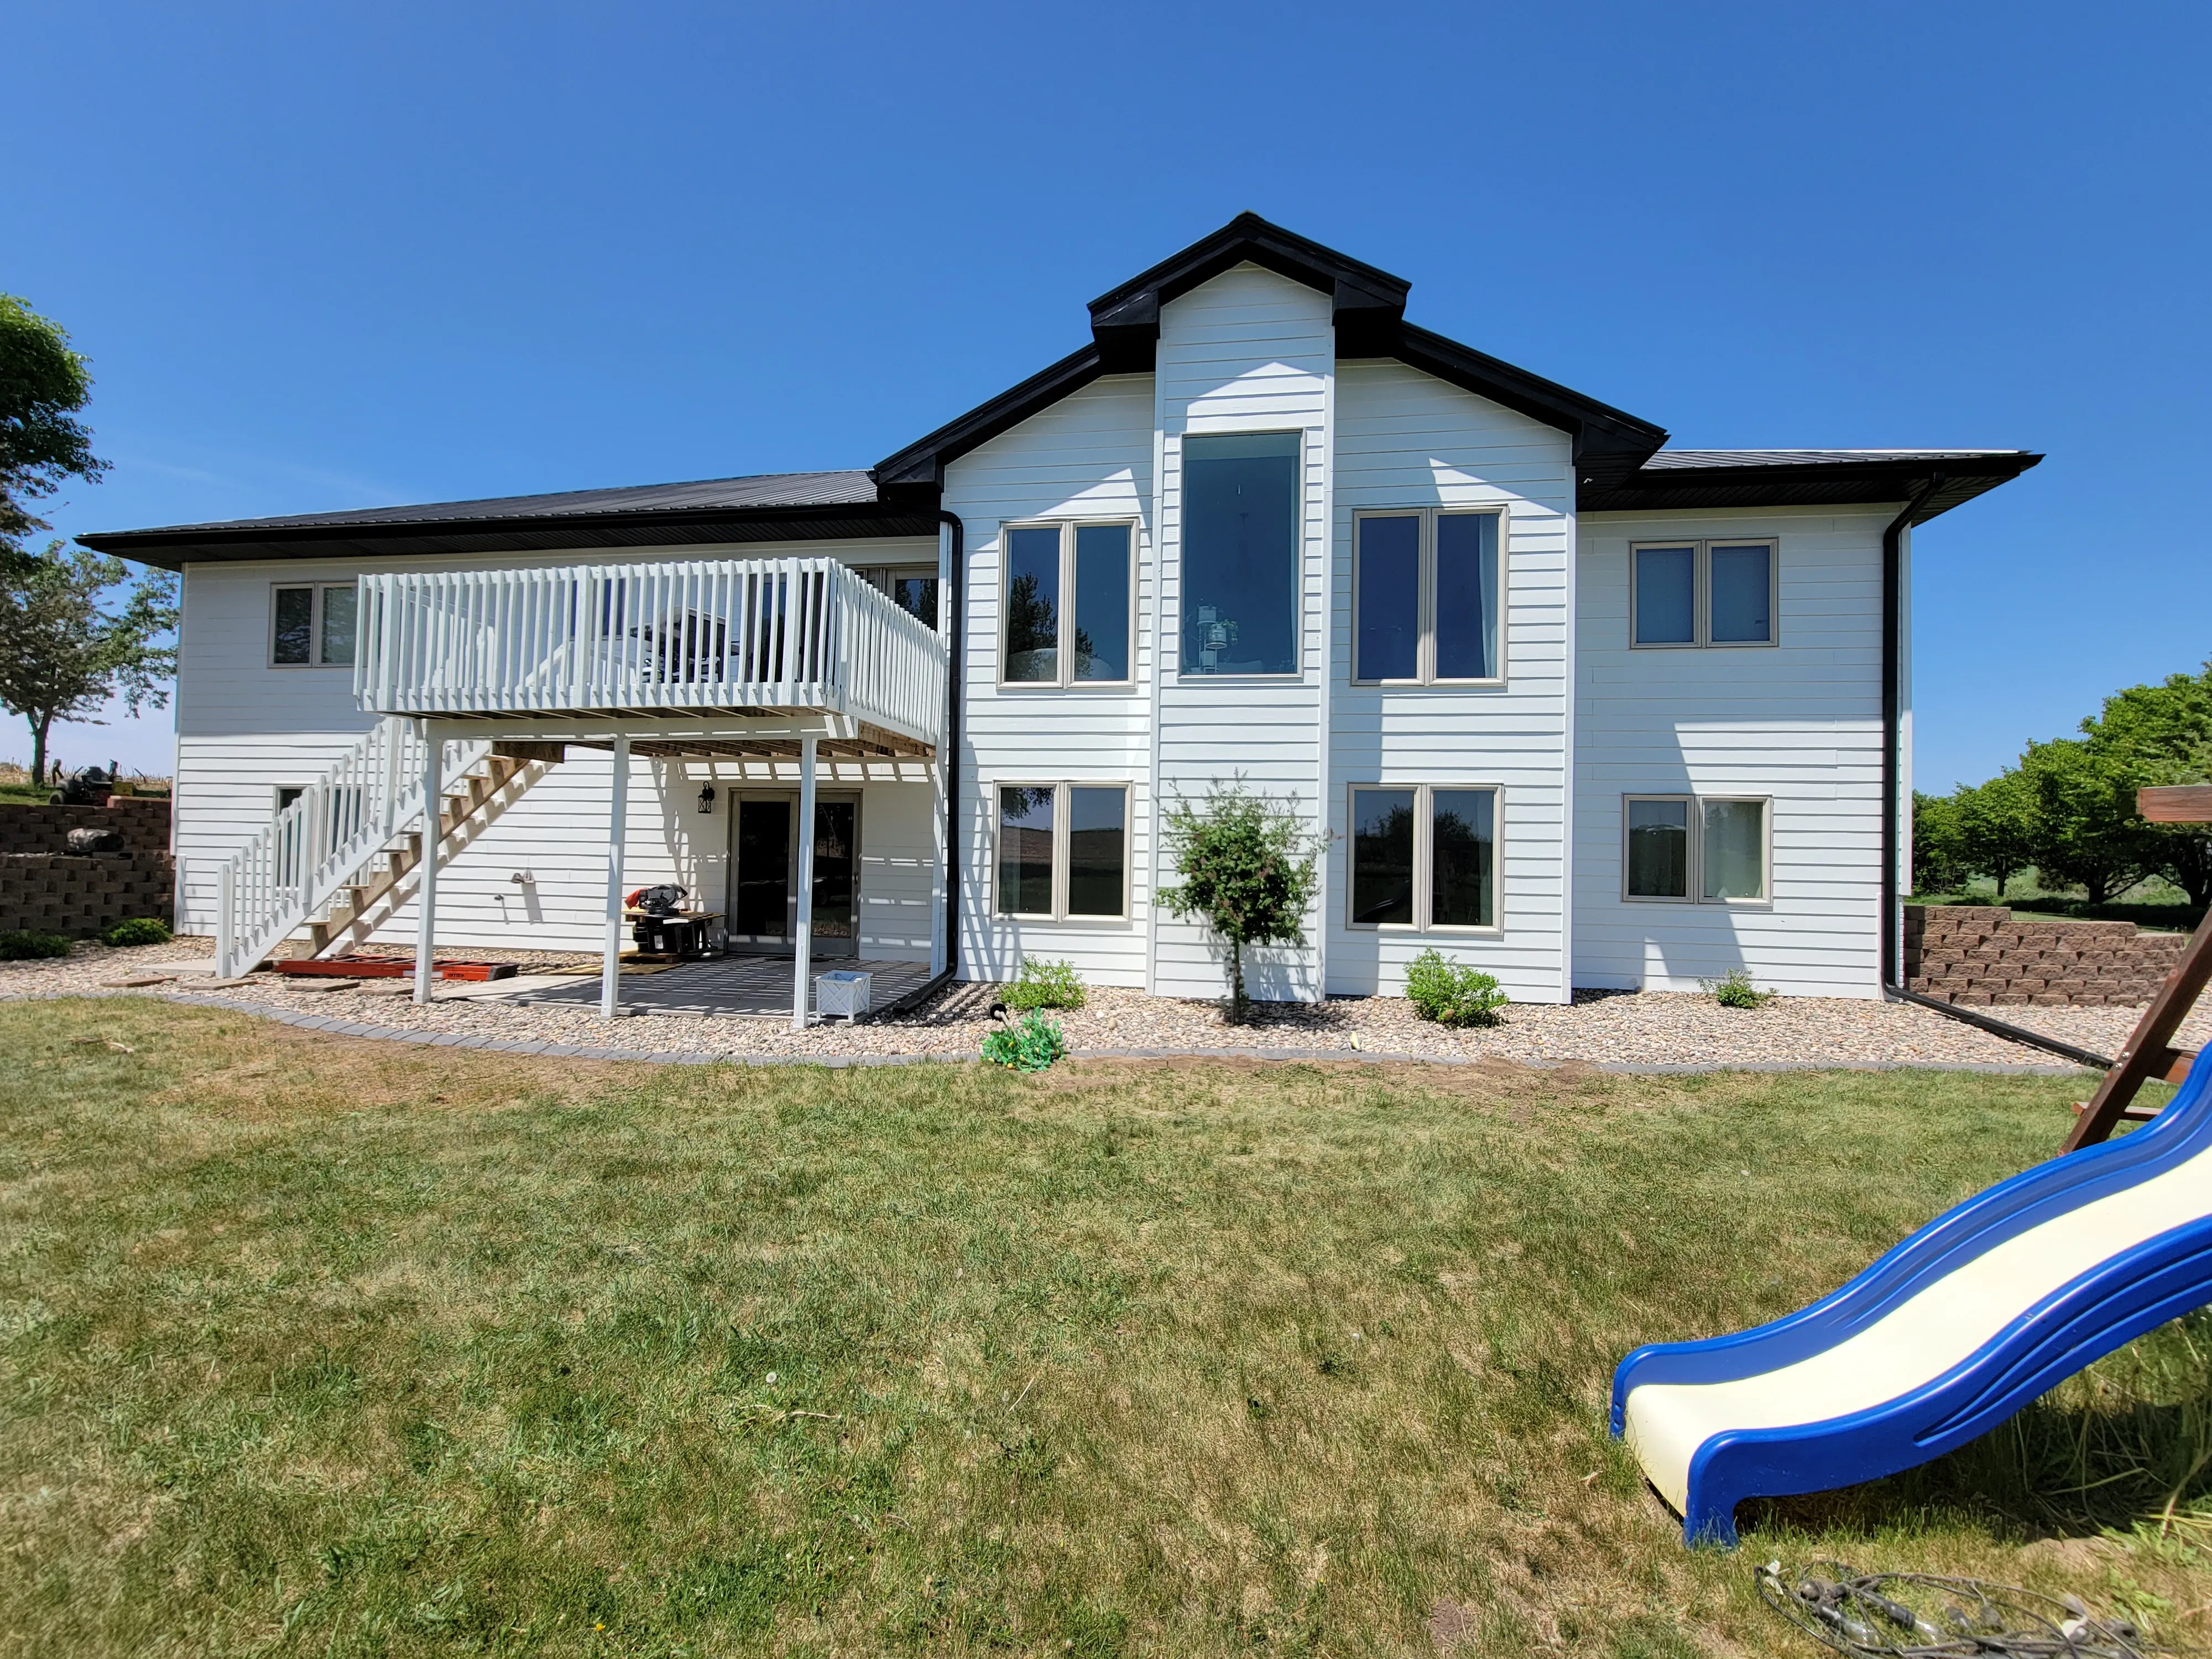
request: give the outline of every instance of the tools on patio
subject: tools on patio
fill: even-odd
[[[1785,1572],[1778,1560],[1754,1568],[1754,1581],[1762,1601],[1812,1638],[1838,1651],[1869,1659],[1971,1659],[1971,1656],[2013,1656],[2016,1659],[2138,1659],[2166,1650],[2144,1641],[2134,1624],[2123,1618],[2097,1619],[2072,1595],[2054,1598],[2020,1588],[1967,1578],[1914,1573],[1860,1574],[1839,1562],[1815,1561],[1799,1571]]]

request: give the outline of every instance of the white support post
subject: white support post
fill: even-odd
[[[811,940],[811,915],[815,842],[817,738],[810,734],[802,738],[799,817],[799,860],[795,934],[794,999],[792,1030],[798,1032],[806,1029],[809,1018]]]
[[[935,866],[931,899],[930,971],[933,979],[945,972],[948,957],[947,902],[950,878],[947,812],[950,766],[954,763],[949,747],[950,729],[941,729],[932,763],[933,814]],[[951,578],[950,526],[939,526],[939,544],[937,623],[939,637],[949,646],[951,635],[949,605]]]
[[[442,834],[443,781],[441,775],[443,741],[432,723],[424,721],[424,753],[422,788],[423,805],[421,872],[417,887],[418,921],[413,1001],[419,1006],[431,1003],[435,923],[435,890]]]
[[[623,917],[623,858],[630,764],[630,740],[626,734],[614,738],[608,851],[608,884],[600,1012],[609,1021],[617,1017],[619,1006],[619,967]]]
[[[216,959],[217,976],[225,978],[236,976],[234,914],[235,910],[235,873],[232,862],[226,860],[219,869],[216,929]]]

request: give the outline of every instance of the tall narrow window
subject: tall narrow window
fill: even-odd
[[[1358,520],[1356,610],[1358,617],[1356,678],[1369,681],[1416,680],[1419,678],[1420,635],[1420,550],[1423,525],[1419,515],[1367,515]]]
[[[1006,915],[1049,916],[1054,914],[1056,789],[1050,787],[1011,786],[999,789],[998,909]]]
[[[1495,792],[1488,790],[1463,791],[1438,789],[1431,792],[1431,854],[1430,921],[1436,927],[1486,927],[1494,925]]]
[[[1736,539],[1633,546],[1631,550],[1632,645],[1638,647],[1761,647],[1778,642],[1778,541]]]
[[[1122,918],[1128,914],[1128,789],[1126,784],[1037,783],[999,785],[997,876],[994,909],[998,915],[1044,921],[1096,921]]]
[[[1671,796],[1624,797],[1623,896],[1628,899],[1718,903],[1758,903],[1771,899],[1770,801],[1763,798]]]
[[[1192,675],[1287,675],[1297,673],[1302,434],[1186,436],[1182,442],[1181,543],[1182,672]]]
[[[1056,683],[1060,680],[1059,631],[1062,534],[1059,526],[1048,528],[1016,527],[1007,531],[1004,679],[1011,683]]]
[[[1362,789],[1352,792],[1351,920],[1361,925],[1409,925],[1414,919],[1414,793],[1413,790]]]
[[[1642,547],[1634,551],[1635,642],[1641,645],[1695,644],[1695,576],[1698,550],[1693,546]]]
[[[272,592],[272,629],[270,662],[283,666],[343,666],[354,664],[356,647],[357,595],[355,583],[278,586]]]
[[[1078,525],[1074,532],[1073,679],[1081,682],[1124,682],[1131,678],[1129,645],[1131,597],[1131,527],[1127,525]]]
[[[1353,678],[1365,684],[1426,684],[1491,681],[1502,678],[1501,550],[1502,513],[1493,510],[1468,511],[1425,509],[1414,513],[1362,513],[1356,517]]]

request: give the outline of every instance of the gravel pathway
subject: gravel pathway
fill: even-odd
[[[1249,1024],[1230,1025],[1218,1005],[1097,988],[1085,1009],[1059,1015],[1071,1048],[1079,1053],[1219,1053],[1465,1060],[1487,1057],[1547,1063],[1574,1060],[1614,1067],[1912,1066],[2068,1069],[2059,1058],[1907,1005],[1848,999],[1780,999],[1755,1012],[1724,1009],[1704,995],[1582,992],[1572,1006],[1514,1004],[1496,1029],[1455,1031],[1419,1020],[1401,998],[1334,999],[1323,1005],[1262,1005]],[[840,1021],[796,1035],[777,1019],[655,1016],[605,1024],[586,1009],[453,999],[419,1009],[405,998],[406,982],[292,981],[265,973],[220,987],[201,974],[161,978],[172,964],[208,958],[208,941],[180,939],[168,945],[120,951],[81,943],[68,959],[0,963],[0,999],[116,991],[204,1000],[339,1031],[453,1044],[605,1051],[667,1058],[786,1059],[972,1058],[988,1030],[994,987],[957,985],[915,1015],[848,1028]],[[2107,1054],[2122,1046],[2138,1009],[2024,1007],[2000,1011],[2008,1020]],[[578,957],[472,950],[462,954],[542,964]],[[2212,1040],[2212,1019],[2193,1015],[2185,1040]]]

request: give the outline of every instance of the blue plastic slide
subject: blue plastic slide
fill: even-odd
[[[2212,1302],[2212,1044],[2206,1046],[2172,1102],[2143,1128],[2039,1165],[1981,1193],[1911,1235],[1832,1295],[1777,1322],[1712,1340],[1641,1347],[1620,1363],[1613,1384],[1612,1419],[1659,1492],[1682,1516],[1686,1541],[1735,1544],[1734,1508],[1744,1498],[1827,1490],[1883,1476],[1936,1457],[1981,1435],[2065,1377],[2170,1319]]]

